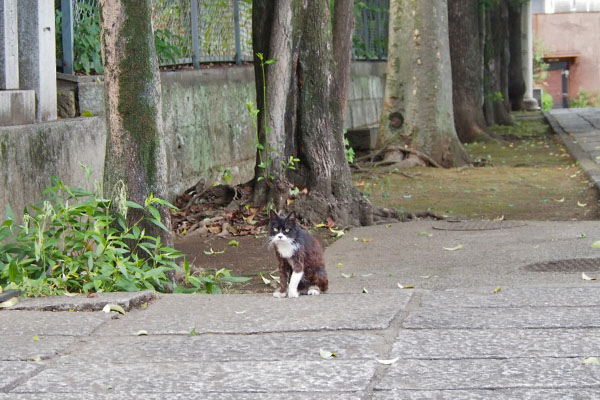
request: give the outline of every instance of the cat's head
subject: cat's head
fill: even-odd
[[[269,230],[270,242],[274,244],[280,241],[294,242],[298,234],[298,226],[294,212],[290,213],[287,217],[278,215],[271,209],[270,214]]]

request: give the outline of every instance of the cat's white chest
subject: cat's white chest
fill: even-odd
[[[278,241],[275,245],[277,250],[279,254],[282,258],[288,259],[292,258],[298,247],[296,244],[291,243],[288,241]]]

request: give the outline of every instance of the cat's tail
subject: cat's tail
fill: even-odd
[[[328,279],[327,274],[325,270],[325,268],[320,268],[317,272],[317,279],[316,286],[318,286],[321,292],[326,292],[328,289]]]

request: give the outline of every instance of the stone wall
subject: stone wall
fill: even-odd
[[[253,125],[247,111],[246,101],[255,102],[254,74],[252,66],[241,66],[167,72],[161,73],[164,128],[166,140],[168,164],[168,196],[170,200],[202,178],[215,181],[224,171],[231,174],[234,184],[252,179],[255,155],[255,135]],[[68,118],[54,122],[0,128],[0,221],[3,217],[6,204],[11,204],[13,210],[20,212],[26,205],[40,200],[42,190],[49,185],[52,174],[59,177],[67,184],[74,187],[92,188],[94,181],[102,181],[106,131],[104,115],[102,82],[97,79],[71,77],[59,82],[59,90],[73,91],[73,96],[61,96],[76,101],[70,107],[75,114],[94,115],[90,117]],[[383,98],[385,63],[360,62],[353,65],[345,127],[349,130],[369,128],[377,124]],[[81,164],[89,165],[93,171],[91,182],[87,180]]]

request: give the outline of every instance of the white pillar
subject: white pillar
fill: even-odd
[[[55,120],[57,117],[57,99],[56,74],[54,0],[18,0],[19,46],[20,89],[34,89],[36,94],[36,122]]]
[[[15,89],[19,89],[18,44],[18,37],[17,0],[0,0],[0,90]]]
[[[533,40],[531,6],[530,1],[526,1],[522,6],[521,21],[522,39],[521,37],[522,57],[522,67],[526,90],[524,96],[524,105],[526,110],[539,110],[540,108],[536,100],[533,96]]]

